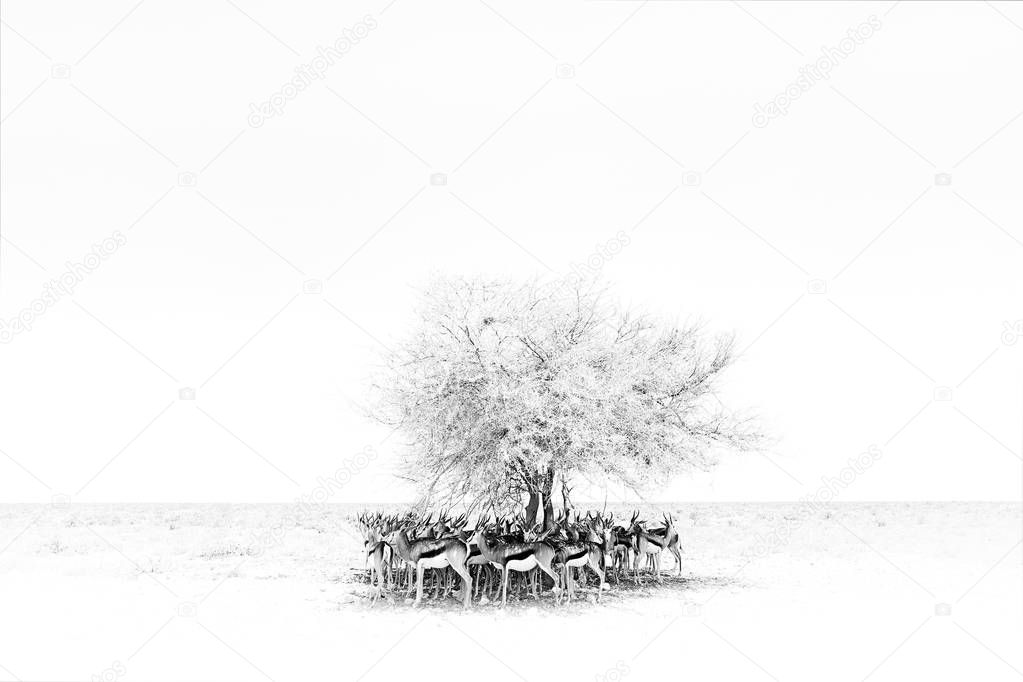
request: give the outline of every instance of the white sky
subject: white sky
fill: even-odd
[[[873,444],[882,457],[841,493],[841,499],[1020,499],[1023,422],[1023,321],[1023,260],[1023,128],[1019,65],[1023,63],[1023,6],[1006,3],[783,3],[612,2],[264,3],[228,2],[65,4],[5,3],[2,36],[2,215],[0,319],[11,320],[94,244],[120,229],[128,241],[0,351],[0,501],[47,501],[59,493],[80,501],[291,501],[371,444],[381,456],[332,499],[339,501],[399,500],[409,495],[389,474],[397,441],[352,410],[376,342],[385,344],[408,324],[413,286],[433,271],[564,276],[622,229],[632,242],[601,267],[625,299],[673,317],[695,315],[737,332],[745,352],[723,397],[726,403],[758,407],[780,440],[770,456],[729,457],[714,473],[670,482],[650,499],[779,500],[806,496]],[[377,26],[313,84],[257,129],[248,125],[249,104],[263,101],[366,14]],[[882,26],[764,128],[752,126],[751,114],[872,14]],[[302,293],[309,279],[324,280],[323,293]],[[195,401],[177,399],[182,386],[197,388]],[[941,386],[951,387],[952,401],[932,401]],[[813,279],[826,280],[826,293],[807,293]],[[185,173],[198,174],[195,187],[177,184]],[[556,77],[558,64],[571,65],[574,77]],[[447,185],[430,185],[432,173],[447,174]]]

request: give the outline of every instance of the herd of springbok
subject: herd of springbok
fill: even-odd
[[[570,601],[574,595],[576,571],[581,571],[584,586],[587,569],[597,577],[596,601],[608,586],[606,577],[619,583],[631,564],[633,580],[642,585],[640,566],[644,558],[656,581],[661,583],[660,558],[665,548],[673,554],[681,575],[681,550],[672,515],[664,514],[662,527],[650,527],[634,512],[627,526],[615,524],[613,514],[605,518],[601,513],[588,512],[585,516],[557,514],[548,528],[527,525],[524,516],[497,518],[480,517],[471,528],[467,516],[452,517],[442,514],[424,516],[411,512],[402,515],[364,512],[352,519],[363,535],[365,554],[369,569],[374,603],[386,589],[403,590],[408,597],[414,588],[416,607],[422,602],[426,571],[433,568],[434,598],[442,591],[445,599],[452,590],[454,576],[460,577],[462,605],[468,609],[474,597],[482,602],[496,601],[498,589],[502,606],[506,605],[510,581],[514,592],[528,589],[537,600],[549,581],[557,604],[563,595]]]

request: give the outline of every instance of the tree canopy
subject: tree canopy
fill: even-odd
[[[422,291],[413,332],[394,346],[373,382],[372,415],[405,434],[409,448],[404,461],[407,476],[420,484],[425,500],[493,504],[499,509],[515,505],[527,494],[533,509],[539,500],[549,509],[556,486],[613,481],[639,490],[660,486],[682,471],[707,469],[714,464],[716,445],[746,450],[760,438],[751,419],[726,410],[715,395],[721,375],[734,361],[732,336],[710,336],[699,324],[669,325],[618,305],[606,286],[587,281],[517,282],[440,277]]]

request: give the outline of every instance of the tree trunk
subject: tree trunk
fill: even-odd
[[[550,530],[553,526],[554,519],[553,516],[553,500],[551,495],[549,494],[544,495],[544,511],[543,530],[545,531]]]
[[[531,527],[536,523],[539,510],[543,508],[543,530],[549,530],[553,525],[553,492],[555,473],[553,469],[548,469],[548,471],[541,475],[529,491],[529,497],[526,508],[526,527]]]
[[[553,515],[553,492],[555,476],[555,472],[553,468],[549,468],[545,474],[543,480],[542,498],[543,498],[544,511],[543,530],[546,531],[552,529],[554,520]]]
[[[529,497],[526,508],[526,523],[527,527],[531,527],[536,523],[537,514],[540,504],[539,493],[532,489],[529,493]]]
[[[561,489],[563,501],[563,508],[566,516],[570,515],[572,508],[572,504],[570,498],[571,489],[569,487],[564,477],[562,477],[561,485]]]

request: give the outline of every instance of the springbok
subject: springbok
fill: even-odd
[[[561,591],[558,577],[551,566],[555,556],[555,549],[541,539],[535,541],[513,542],[501,542],[489,539],[482,520],[474,532],[470,542],[479,547],[482,556],[502,571],[502,607],[507,605],[507,591],[510,572],[515,571],[526,573],[538,567],[554,581],[555,602],[557,602]]]
[[[391,548],[382,540],[367,540],[364,544],[366,551],[367,561],[371,565],[370,584],[373,585],[373,576],[375,572],[377,578],[372,603],[376,602],[381,595],[382,589],[389,586],[389,571]]]
[[[389,586],[390,573],[389,569],[391,549],[383,540],[378,527],[383,525],[382,515],[378,513],[374,519],[365,513],[359,516],[358,523],[364,539],[363,548],[366,556],[365,561],[369,566],[370,573],[369,580],[371,588],[376,583],[372,601],[374,604],[381,595],[383,589]]]
[[[531,591],[536,599],[545,573],[552,579],[555,603],[575,596],[576,572],[596,572],[600,583],[597,600],[601,599],[605,576],[633,567],[636,582],[643,584],[638,571],[642,560],[653,571],[658,582],[662,581],[660,559],[666,547],[674,555],[681,571],[681,548],[673,517],[664,514],[664,528],[651,528],[634,512],[626,525],[616,525],[614,515],[587,513],[585,519],[572,512],[555,514],[551,529],[541,535],[526,526],[525,517],[480,518],[473,529],[467,529],[465,513],[454,518],[446,511],[424,514],[410,511],[397,514],[365,511],[350,519],[362,529],[364,559],[368,569],[372,600],[375,604],[385,589],[416,596],[414,603],[420,607],[427,584],[426,569],[439,569],[434,590],[435,600],[442,589],[445,599],[454,586],[453,573],[463,579],[461,600],[466,608],[483,594],[490,596],[491,583],[501,594],[502,607],[507,605],[508,588]],[[608,553],[612,559],[611,568],[605,563]],[[501,583],[493,579],[501,572]]]
[[[635,542],[636,556],[634,563],[634,571],[637,577],[637,581],[642,584],[641,578],[639,578],[639,565],[641,557],[652,558],[656,580],[659,584],[663,582],[660,573],[660,557],[663,550],[669,543],[668,539],[674,536],[677,543],[677,536],[673,524],[673,520],[669,515],[664,515],[665,524],[665,536],[652,534],[643,527],[642,522],[634,520],[632,530]]]
[[[566,587],[567,602],[571,602],[574,591],[574,582],[572,574],[575,568],[587,567],[598,576],[597,601],[599,603],[605,580],[605,551],[610,545],[609,532],[599,518],[591,522],[597,524],[600,529],[600,536],[592,525],[585,525],[585,536],[581,538],[578,529],[569,529],[569,543],[562,547],[559,553],[562,559],[562,574]]]
[[[423,593],[423,576],[426,568],[445,568],[449,566],[463,579],[463,606],[468,609],[471,604],[472,588],[473,582],[466,565],[470,547],[459,538],[422,539],[410,540],[405,529],[400,529],[392,532],[388,540],[403,557],[408,556],[411,563],[416,569],[416,595],[414,606],[421,605]]]
[[[681,577],[682,571],[682,560],[681,555],[683,551],[680,544],[680,537],[675,528],[673,517],[669,514],[662,514],[666,525],[662,528],[656,528],[650,529],[649,534],[666,539],[666,547],[673,555],[676,561],[678,573]]]
[[[609,551],[611,555],[611,565],[614,570],[616,576],[616,580],[620,581],[622,575],[627,569],[630,564],[630,553],[633,548],[633,539],[629,530],[625,527],[621,525],[614,525],[613,513],[608,522],[610,526],[610,544]]]

